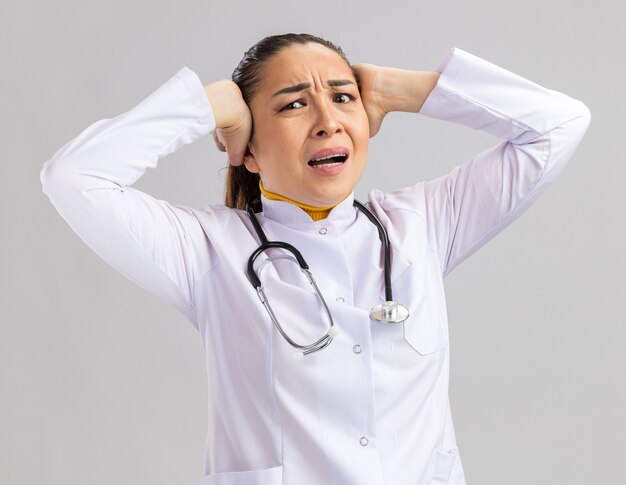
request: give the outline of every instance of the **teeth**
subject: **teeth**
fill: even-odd
[[[321,167],[325,167],[337,165],[344,163],[342,162],[332,162],[330,163],[316,164],[315,167],[317,168]]]
[[[341,156],[342,157],[346,157],[346,154],[340,153],[335,153],[337,154],[333,154],[323,157],[314,159],[311,161],[319,161]]]

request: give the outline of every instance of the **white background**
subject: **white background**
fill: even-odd
[[[114,116],[133,107],[186,64],[206,83],[229,76],[246,49],[266,35],[291,31],[319,34],[342,46],[350,60],[418,70],[434,70],[449,48],[456,46],[543,85],[582,100],[592,111],[592,125],[561,177],[525,215],[450,274],[446,281],[452,351],[450,393],[458,443],[469,484],[496,485],[626,483],[623,453],[626,449],[625,312],[625,167],[620,143],[624,140],[624,10],[618,2],[574,2],[562,0],[444,2],[284,1],[257,2],[76,0],[2,2],[0,9],[1,98],[0,257],[0,485],[196,484],[201,479],[207,400],[201,343],[195,330],[182,316],[111,269],[77,238],[42,194],[38,171],[55,151],[94,121]],[[362,198],[371,187],[389,190],[441,175],[499,140],[478,131],[413,114],[392,114],[371,142],[367,168],[356,194]],[[222,200],[225,158],[207,137],[162,160],[157,170],[150,171],[134,186],[157,197],[197,207]]]

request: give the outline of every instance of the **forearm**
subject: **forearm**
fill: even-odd
[[[215,127],[220,129],[231,127],[237,124],[241,116],[240,111],[244,108],[241,107],[242,97],[239,87],[233,81],[227,80],[220,80],[204,86],[205,93],[211,106],[215,121]]]
[[[207,134],[214,128],[214,122],[210,105],[203,96],[202,85],[196,74],[188,68],[183,68],[139,104],[114,118],[97,121],[67,143],[45,162],[40,174],[43,190],[59,213],[79,237],[100,257],[132,281],[168,302],[191,318],[193,285],[197,275],[204,274],[212,264],[207,247],[196,248],[188,241],[206,241],[208,237],[191,210],[157,199],[131,186],[150,168],[155,168],[160,159]]]
[[[440,72],[406,70],[402,69],[387,67],[381,67],[378,76],[377,83],[379,83],[381,96],[381,104],[385,112],[389,113],[394,111],[409,112],[419,112],[424,102],[437,83],[440,76]]]
[[[214,140],[219,150],[227,152],[230,165],[239,165],[243,162],[252,128],[252,120],[250,111],[237,84],[229,80],[221,80],[204,86],[205,93],[213,112],[215,123]]]
[[[69,182],[68,175],[73,174],[72,179],[77,193],[87,189],[112,188],[116,190],[121,186],[131,185],[144,174],[148,168],[155,168],[160,159],[210,132],[215,127],[210,105],[202,97],[201,85],[195,73],[186,67],[181,69],[165,83],[133,108],[112,118],[99,120],[88,127],[58,150],[45,164],[41,172],[41,179],[46,193],[54,193],[61,198],[66,196]]]
[[[444,275],[501,231],[528,209],[557,177],[571,157],[585,133],[590,121],[590,110],[580,101],[561,93],[544,87],[479,57],[456,48],[449,51],[437,70],[442,72],[441,77],[419,112],[423,116],[448,121],[491,134],[503,141],[473,156],[465,163],[456,167],[445,177],[440,177],[424,184],[424,199],[427,203],[425,220],[433,221],[430,227],[433,247],[438,247]]]

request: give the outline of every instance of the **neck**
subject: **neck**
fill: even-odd
[[[260,180],[259,185],[262,194],[267,198],[271,200],[278,200],[288,202],[297,206],[306,212],[310,216],[312,220],[316,221],[325,219],[333,208],[341,202],[325,207],[319,207],[307,205],[272,192],[267,191],[264,187],[262,182]]]

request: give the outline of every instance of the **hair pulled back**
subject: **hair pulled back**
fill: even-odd
[[[260,81],[260,76],[262,69],[267,62],[281,50],[294,44],[316,43],[331,49],[343,58],[350,67],[350,63],[340,47],[320,37],[304,33],[297,34],[292,33],[265,37],[247,50],[232,75],[232,81],[236,83],[240,89],[244,100],[248,105],[256,92]],[[229,165],[227,171],[225,197],[225,205],[232,208],[245,209],[248,202],[260,195],[259,183],[260,179],[259,174],[250,172],[243,164],[238,166]],[[358,83],[358,78],[354,69],[353,72]],[[250,136],[253,136],[254,127]]]

